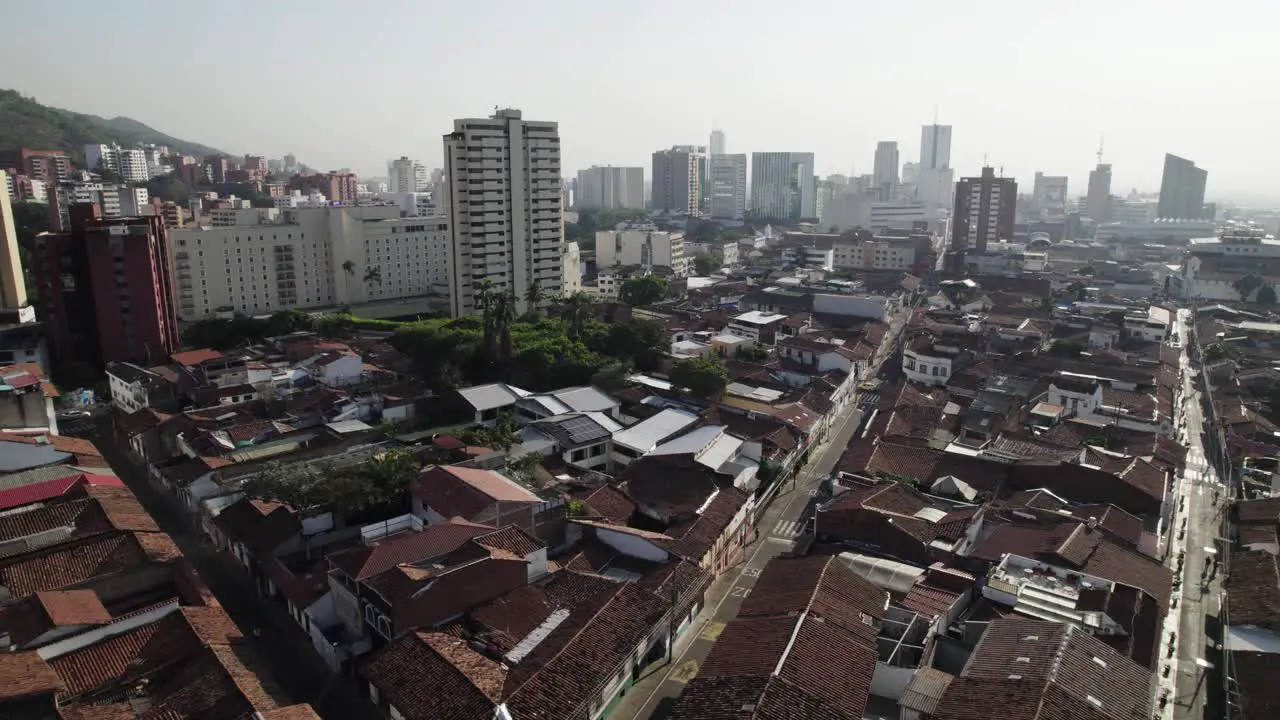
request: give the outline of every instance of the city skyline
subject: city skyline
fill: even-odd
[[[802,56],[815,67],[847,67],[846,30],[860,25],[857,6],[823,2],[779,9],[756,0],[737,5],[710,1],[691,7],[661,2],[639,9],[566,2],[546,13],[425,3],[398,8],[371,6],[355,16],[321,0],[300,26],[289,8],[233,2],[215,16],[182,6],[166,9],[165,25],[198,29],[205,36],[344,48],[345,61],[325,68],[298,61],[289,53],[258,52],[218,60],[223,71],[194,77],[183,63],[143,63],[110,52],[95,60],[98,77],[131,77],[128,83],[89,83],[70,54],[47,53],[39,34],[19,33],[0,50],[0,86],[11,87],[50,105],[106,116],[130,116],[170,134],[241,154],[295,154],[316,169],[350,167],[363,175],[382,175],[388,159],[406,156],[440,168],[440,143],[453,121],[500,105],[560,124],[566,177],[593,165],[642,166],[654,150],[684,144],[704,145],[713,127],[724,130],[733,152],[813,151],[818,174],[870,171],[876,141],[898,141],[903,161],[918,161],[916,137],[934,119],[955,129],[951,166],[960,174],[978,174],[983,158],[1009,176],[1031,178],[1036,171],[1073,178],[1072,187],[1084,188],[1099,135],[1106,135],[1115,192],[1158,191],[1165,152],[1191,157],[1210,172],[1209,199],[1271,193],[1267,168],[1280,160],[1280,149],[1257,145],[1275,97],[1261,70],[1280,58],[1280,49],[1250,39],[1268,24],[1205,7],[1171,14],[1152,1],[1070,13],[996,3],[962,9],[932,2],[883,9],[877,20],[884,32],[865,33],[869,58],[909,35],[917,44],[961,52],[965,37],[986,36],[986,51],[1003,57],[1005,94],[1028,82],[1043,83],[1049,49],[1034,30],[1045,26],[1082,48],[1105,42],[1106,54],[1071,56],[1072,72],[1054,74],[1043,105],[993,101],[998,86],[977,94],[959,66],[938,61],[938,53],[917,53],[883,73],[856,72],[857,84],[833,83],[828,74],[792,73],[776,58]],[[71,40],[145,33],[151,57],[182,57],[189,48],[182,32],[145,32],[153,16],[143,5],[102,5],[76,1],[39,5],[0,0],[0,11],[25,27],[66,27]],[[636,97],[636,80],[678,65],[675,58],[624,59],[610,50],[657,35],[672,24],[716,26],[721,40],[698,44],[691,57],[716,84],[663,90],[662,102],[680,111],[657,114],[658,105]],[[395,42],[394,35],[414,26],[452,28],[433,43],[436,58],[482,49],[475,62],[438,75],[423,90],[406,90],[393,68],[421,62],[412,45]],[[1216,111],[1211,103],[1188,104],[1187,87],[1261,94],[1256,112],[1229,114]],[[1156,49],[1170,37],[1196,36],[1203,46],[1225,41],[1229,31],[1232,48],[1248,48],[1250,62],[1234,63],[1232,52],[1168,58]],[[761,13],[800,29],[767,55],[730,37],[758,29]],[[157,89],[197,83],[202,101]],[[603,57],[565,73],[561,57]],[[1011,26],[1013,17],[1028,31],[988,34],[992,25]],[[823,112],[797,112],[820,97]],[[244,28],[242,9],[252,8],[253,25]],[[867,97],[876,97],[874,114],[863,109]],[[1121,35],[1134,42],[1106,42]]]

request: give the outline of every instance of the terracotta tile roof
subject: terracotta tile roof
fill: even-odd
[[[495,705],[500,702],[507,671],[502,665],[472,650],[464,640],[441,633],[415,632],[402,636],[361,664],[360,674],[378,687],[381,694],[409,720],[435,720],[440,717],[461,720],[490,720],[494,715]]]
[[[690,518],[718,489],[718,481],[715,472],[698,463],[693,453],[645,456],[629,464],[618,478],[623,482],[627,495],[640,506],[660,509],[666,517],[658,518],[664,520],[671,518]]]
[[[28,538],[59,528],[70,528],[73,536],[92,535],[110,530],[111,526],[97,505],[87,498],[48,505],[0,516],[0,544],[23,538]],[[33,537],[30,542],[17,547],[7,546],[0,552],[0,556],[11,555],[51,543]]]
[[[41,592],[35,594],[36,601],[41,607],[53,626],[99,625],[108,623],[113,619],[93,590],[70,590]]]
[[[269,577],[281,594],[299,610],[308,608],[330,591],[327,574],[329,565],[327,560],[321,560],[301,574],[294,574],[276,558],[270,556],[261,561],[263,572]]]
[[[621,491],[610,485],[604,485],[582,497],[581,501],[585,503],[591,511],[600,517],[614,522],[625,523],[629,522],[636,509],[635,504]]]
[[[927,618],[940,617],[949,611],[962,594],[951,590],[934,586],[926,582],[919,582],[912,586],[899,604],[903,607],[914,611]]]
[[[750,498],[748,494],[734,487],[722,488],[711,501],[693,521],[678,528],[669,528],[666,534],[677,541],[671,545],[671,551],[699,562],[723,535],[733,519]]]
[[[505,550],[519,557],[525,557],[540,550],[545,550],[547,547],[546,543],[532,537],[516,526],[508,526],[501,529],[474,537],[474,542],[482,547],[492,550]]]
[[[291,509],[279,503],[266,503],[243,498],[224,509],[214,518],[215,523],[232,539],[242,542],[256,555],[267,555],[274,552],[279,546],[300,533],[302,528],[301,522]]]
[[[574,614],[585,608],[592,608],[592,612],[623,588],[623,584],[596,575],[564,570],[556,574],[545,583],[538,585],[525,585],[468,611],[469,617],[484,629],[478,636],[504,655],[536,629],[557,610],[567,610]]]
[[[497,502],[510,503],[522,502],[531,503],[541,502],[538,497],[514,482],[492,471],[458,466],[435,466],[424,470],[412,484],[410,490],[420,501],[446,517],[473,518]]]
[[[1226,580],[1226,591],[1232,624],[1257,626],[1273,630],[1280,630],[1280,568],[1277,564],[1277,558],[1269,552],[1260,550],[1233,550],[1230,560],[1230,572]]]
[[[0,510],[4,510],[56,499],[73,493],[89,484],[123,486],[122,482],[116,476],[82,473],[76,475],[34,483],[6,490],[0,490]]]
[[[413,564],[440,557],[456,550],[476,536],[495,531],[492,527],[467,523],[450,522],[428,525],[420,532],[407,533],[396,536],[378,545],[353,548],[328,554],[329,561],[357,582],[387,571],[401,564]]]
[[[34,652],[14,652],[12,653],[0,653],[0,674],[5,680],[0,686],[0,701],[10,701],[33,696],[55,693],[63,689],[63,682],[50,666]]]
[[[154,519],[141,505],[134,494],[126,487],[119,487],[107,485],[92,485],[85,488],[86,495],[96,503],[106,517],[111,527],[121,531],[142,532],[158,532],[159,528]]]
[[[92,579],[129,571],[153,562],[167,562],[181,556],[168,536],[158,533],[121,533],[91,537],[80,541],[67,543],[0,560],[0,584],[7,588],[14,597],[20,597],[47,590],[55,590],[71,587]]]
[[[666,614],[668,603],[632,583],[627,583],[582,629],[568,644],[511,693],[508,705],[513,716],[533,720],[558,720],[567,716],[575,716],[599,695],[605,683],[623,667],[644,638],[650,634]]]
[[[261,713],[262,720],[320,720],[320,717],[310,704],[299,704],[279,708]]]
[[[800,558],[777,558],[769,562],[759,577],[751,594],[740,606],[739,617],[781,615],[809,610],[847,629],[865,627],[862,615],[878,619],[885,617],[888,594],[872,584],[831,556],[807,556]]]
[[[1099,720],[1141,720],[1150,716],[1151,673],[1081,629],[1058,623],[1009,619],[992,622],[971,656],[961,676],[950,683],[933,717],[937,720],[973,720],[990,718],[993,706],[1001,708],[1001,717],[1034,720],[1059,720],[1065,718],[1095,718]]]
[[[173,354],[170,356],[173,362],[184,367],[191,367],[202,364],[207,361],[217,359],[224,356],[221,352],[211,349],[199,349]]]

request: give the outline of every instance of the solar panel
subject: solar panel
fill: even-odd
[[[609,436],[611,433],[589,418],[583,417],[574,417],[559,423],[560,427],[570,436],[571,441],[575,444],[591,442]]]

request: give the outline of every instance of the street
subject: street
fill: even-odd
[[[1168,692],[1172,699],[1160,716],[1199,720],[1213,716],[1212,708],[1205,705],[1209,693],[1207,644],[1212,642],[1206,630],[1207,623],[1215,623],[1219,612],[1224,572],[1218,571],[1215,546],[1228,498],[1228,488],[1222,484],[1205,453],[1203,401],[1195,383],[1195,369],[1188,351],[1190,310],[1178,310],[1178,334],[1184,345],[1180,361],[1182,385],[1179,406],[1182,428],[1179,439],[1188,449],[1185,467],[1173,490],[1176,502],[1168,534],[1170,546],[1165,563],[1176,573],[1170,610],[1162,636],[1157,704]],[[1171,645],[1177,648],[1171,659],[1168,652]]]
[[[814,450],[811,461],[788,481],[791,487],[782,489],[757,523],[756,541],[745,549],[746,560],[717,579],[707,591],[707,605],[689,630],[677,641],[672,661],[638,681],[621,700],[610,716],[622,718],[663,718],[687,683],[697,676],[700,667],[727,623],[735,618],[743,601],[751,592],[756,580],[770,560],[793,549],[795,539],[802,533],[807,520],[815,511],[820,480],[831,472],[861,425],[864,415],[858,401],[849,403],[833,420],[832,430],[825,443]],[[896,357],[895,350],[910,312],[910,308],[900,317],[890,322],[890,330],[872,362],[868,377],[876,377],[884,361]]]

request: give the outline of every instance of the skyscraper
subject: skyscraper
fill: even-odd
[[[1111,165],[1107,163],[1098,163],[1095,169],[1090,172],[1086,200],[1086,215],[1098,223],[1110,222],[1112,215],[1110,187],[1111,187]]]
[[[747,156],[743,154],[721,155],[711,156],[710,185],[710,214],[713,219],[741,220],[745,217],[747,184]]]
[[[593,166],[578,172],[574,189],[573,206],[577,209],[644,209],[644,170],[640,167]]]
[[[985,253],[989,243],[1012,238],[1014,230],[1017,194],[1017,184],[1013,178],[997,178],[992,167],[983,167],[981,176],[962,178],[956,185],[955,206],[952,223],[951,251],[960,252],[972,250],[978,253]]]
[[[899,154],[897,143],[893,141],[882,141],[877,144],[874,161],[873,174],[873,182],[881,201],[890,201],[894,199],[899,179]]]
[[[1037,171],[1035,175],[1032,194],[1033,210],[1038,213],[1047,213],[1051,215],[1062,215],[1065,211],[1068,183],[1068,178],[1064,176],[1049,176]]]
[[[402,156],[401,158],[388,162],[389,192],[394,193],[425,192],[429,189],[428,184],[427,170],[421,163]]]
[[[1167,219],[1199,219],[1205,215],[1204,200],[1207,171],[1196,167],[1194,162],[1171,154],[1166,154],[1157,211],[1157,217]]]
[[[553,122],[524,121],[518,109],[501,109],[489,118],[455,119],[454,132],[444,136],[445,173],[449,186],[450,243],[454,266],[450,290],[452,314],[456,316],[476,312],[476,291],[487,281],[496,293],[512,293],[521,312],[529,310],[526,301],[528,289],[536,282],[547,298],[559,296],[563,282],[563,225],[561,213],[561,175],[558,124]]]
[[[922,171],[929,169],[945,169],[950,168],[950,157],[952,126],[932,124],[923,126],[919,164]]]
[[[655,152],[652,156],[652,209],[656,211],[696,215],[705,208],[707,165],[705,147],[685,145]]]
[[[711,133],[710,140],[710,155],[714,156],[726,154],[726,137],[724,131],[715,128]]]
[[[751,211],[756,218],[795,221],[806,219],[816,219],[816,201],[813,153],[774,152],[752,153],[751,165]]]

